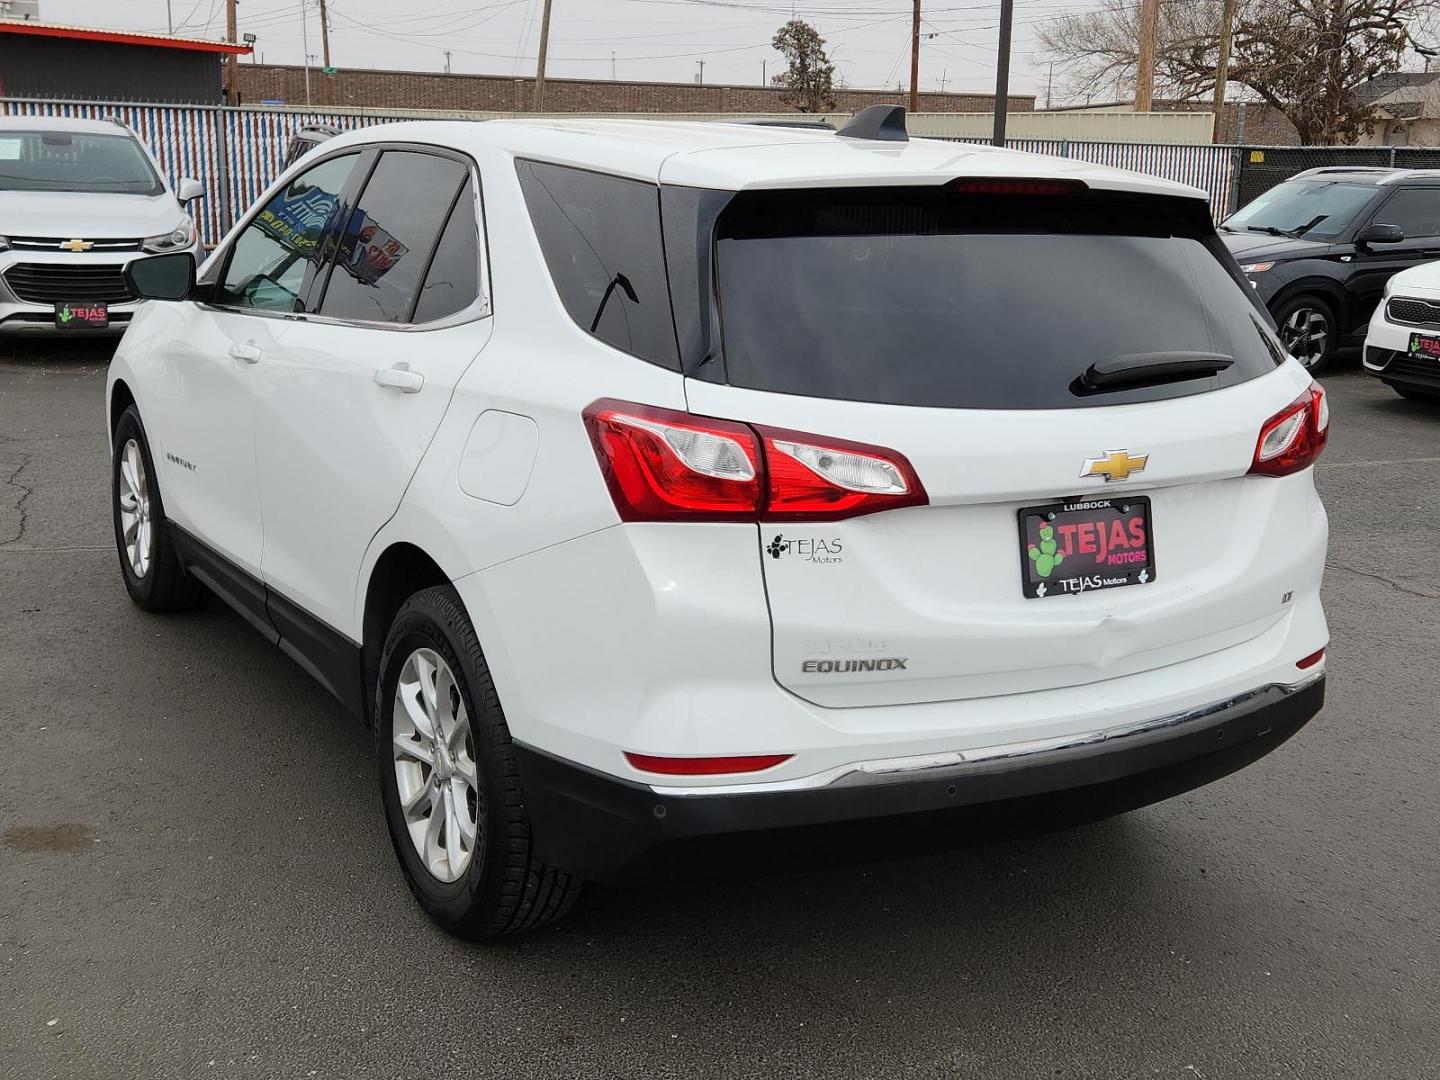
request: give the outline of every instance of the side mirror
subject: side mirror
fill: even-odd
[[[124,266],[123,275],[126,285],[133,296],[142,299],[179,301],[186,299],[194,290],[196,279],[196,265],[192,252],[184,251],[156,255],[133,260]]]
[[[204,187],[199,180],[191,177],[183,177],[178,180],[175,192],[177,200],[183,205],[204,197],[205,193]]]
[[[1356,246],[1366,246],[1376,244],[1388,244],[1399,243],[1405,239],[1405,233],[1399,226],[1380,223],[1373,223],[1362,228],[1355,238]]]

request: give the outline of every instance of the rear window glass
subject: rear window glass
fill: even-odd
[[[945,189],[741,193],[717,222],[716,258],[726,374],[730,384],[756,389],[856,401],[955,408],[1040,409],[1107,405],[1177,396],[1231,385],[1274,369],[1283,354],[1239,279],[1222,262],[1206,222],[1175,200],[1082,193],[1058,196],[968,195]],[[1095,393],[1080,382],[1089,365],[1158,353],[1222,356],[1234,361],[1219,374]]]
[[[615,348],[668,368],[678,368],[677,345],[666,276],[660,225],[659,190],[657,185],[565,167],[524,161],[516,163],[525,201],[554,284],[569,315],[580,327]]]

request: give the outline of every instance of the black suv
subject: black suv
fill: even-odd
[[[1282,340],[1292,354],[1314,372],[1324,367],[1341,345],[1360,344],[1389,277],[1405,268],[1440,258],[1440,170],[1414,170],[1373,167],[1327,167],[1304,171],[1268,190],[1217,226],[1223,239],[1276,321]]]

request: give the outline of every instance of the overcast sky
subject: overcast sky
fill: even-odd
[[[773,75],[781,60],[768,43],[775,30],[794,13],[814,23],[825,37],[840,79],[853,86],[909,84],[910,0],[618,0],[553,0],[549,71],[550,75],[609,79],[613,71],[620,78],[693,82],[703,59],[705,83],[761,83],[763,61]],[[499,74],[534,73],[542,0],[329,0],[332,62],[339,67],[443,70],[449,48],[452,72]],[[924,0],[921,88],[993,92],[999,0]],[[257,34],[257,50],[267,63],[302,63],[302,0],[240,0],[239,29]],[[45,21],[164,32],[167,26],[166,0],[39,0]],[[1017,0],[1011,91],[1044,96],[1047,71],[1034,51],[1033,25],[1057,13],[1087,7],[1095,0]],[[222,38],[225,24],[224,0],[170,0],[176,33]],[[318,0],[304,0],[311,55],[320,53]]]

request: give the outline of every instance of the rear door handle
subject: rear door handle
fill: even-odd
[[[232,344],[229,349],[229,355],[233,358],[248,364],[258,363],[262,356],[262,349],[250,342]]]
[[[391,368],[378,370],[374,376],[374,382],[384,388],[397,390],[403,393],[417,393],[423,388],[424,376],[410,370],[408,364],[402,362]]]

